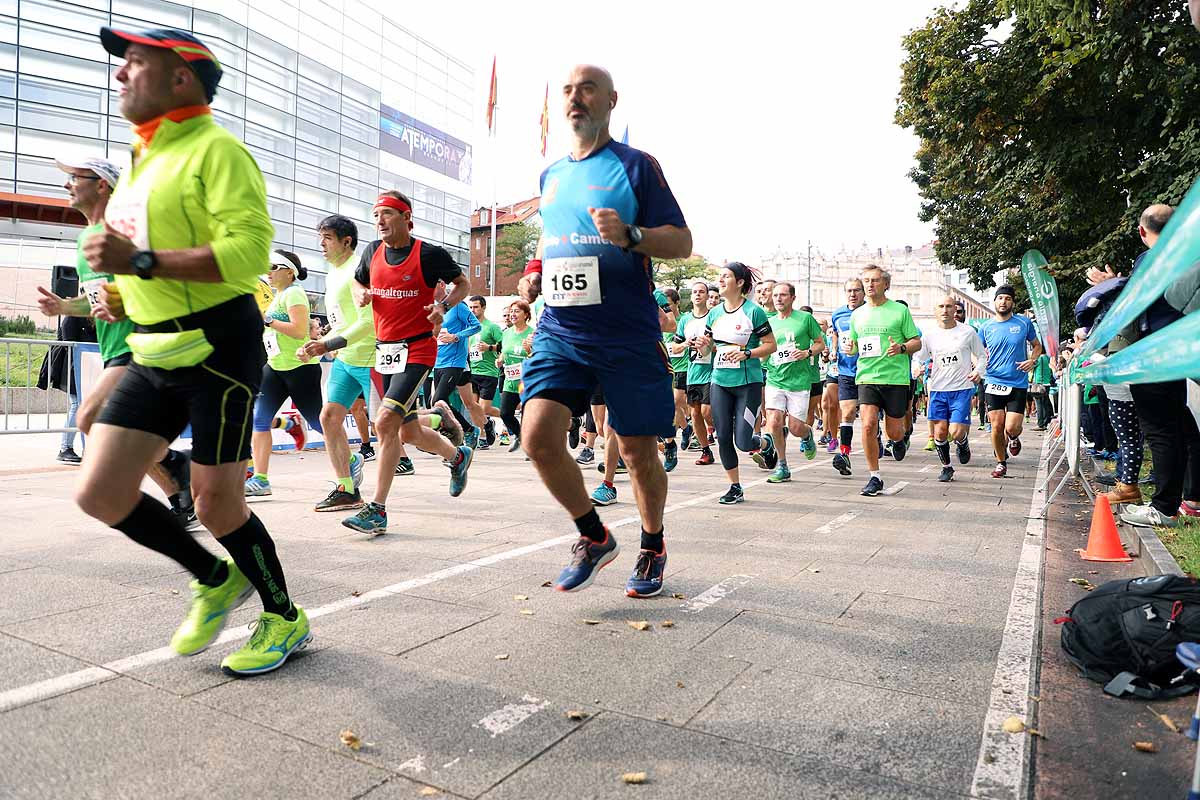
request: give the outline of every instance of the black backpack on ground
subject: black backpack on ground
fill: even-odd
[[[1061,644],[1069,660],[1078,667],[1088,679],[1105,684],[1104,693],[1117,697],[1131,696],[1148,700],[1183,696],[1197,689],[1194,676],[1176,659],[1175,650],[1178,643],[1200,641],[1200,583],[1191,578],[1164,575],[1107,582],[1074,604],[1066,616],[1055,621],[1062,623]]]

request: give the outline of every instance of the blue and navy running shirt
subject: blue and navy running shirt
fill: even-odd
[[[1014,315],[1004,321],[992,320],[983,325],[979,333],[988,354],[985,381],[989,383],[1017,388],[1029,388],[1029,375],[1016,365],[1028,359],[1027,345],[1036,342],[1038,338],[1033,322],[1023,315]]]
[[[650,256],[621,248],[600,237],[587,209],[614,208],[623,222],[649,228],[667,225],[686,227],[685,220],[657,161],[651,155],[611,140],[607,145],[578,162],[568,156],[554,163],[542,173],[540,212],[543,224],[543,270],[548,259],[597,256],[600,276],[600,304],[552,307],[544,274],[542,291],[548,301],[539,323],[539,334],[557,336],[576,344],[603,343],[621,345],[662,340]]]
[[[850,326],[850,320],[853,310],[847,304],[835,310],[832,315],[831,322],[837,331],[839,338],[839,346],[837,356],[837,362],[838,376],[856,377],[858,355],[846,355],[841,349],[841,345],[848,333]]]

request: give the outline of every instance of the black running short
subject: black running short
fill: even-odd
[[[494,401],[497,393],[499,379],[495,376],[479,375],[472,374],[470,380],[473,387],[480,400],[489,401]]]
[[[687,388],[687,375],[686,370],[682,372],[677,372],[673,374],[673,381],[672,385],[674,390],[681,390],[685,391]]]
[[[818,380],[811,385],[810,390],[810,397],[814,399],[821,397],[824,387],[824,381]]]
[[[173,369],[148,368],[134,361],[128,366],[97,418],[96,423],[143,431],[161,437],[170,444],[191,424],[193,462],[211,466],[249,459],[253,409],[267,355],[258,343],[262,335],[262,316],[252,295],[244,295],[206,310],[151,326],[137,326],[140,333],[203,329],[214,352],[196,366]]]
[[[125,352],[112,357],[103,362],[103,368],[127,366],[132,362],[132,353],[128,351]]]
[[[686,399],[688,404],[693,405],[697,404],[706,405],[710,405],[710,389],[711,383],[706,382],[698,384],[688,384],[686,388]]]
[[[989,412],[1002,410],[1012,413],[1018,413],[1024,415],[1026,411],[1028,396],[1028,390],[1024,388],[1017,388],[1013,387],[1011,393],[1003,395],[985,392],[986,407]]]
[[[405,423],[416,420],[418,416],[416,406],[419,391],[433,368],[428,365],[408,363],[402,373],[383,374],[384,396],[382,402],[384,408],[401,415]]]
[[[859,406],[873,405],[883,410],[887,417],[902,418],[907,415],[911,400],[911,388],[907,385],[891,385],[859,384],[858,389]]]
[[[589,406],[601,406],[605,405],[605,399],[601,385],[597,384],[594,388],[590,398],[589,399]]]

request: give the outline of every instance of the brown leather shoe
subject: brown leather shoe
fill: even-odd
[[[1142,497],[1139,486],[1117,482],[1112,491],[1104,493],[1110,504],[1114,506],[1118,504],[1131,504],[1138,505],[1142,503]]]

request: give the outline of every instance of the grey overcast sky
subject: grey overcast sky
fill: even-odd
[[[756,261],[780,247],[799,250],[811,239],[827,253],[866,242],[872,247],[920,246],[933,238],[932,226],[918,221],[919,196],[906,174],[913,164],[917,138],[893,123],[903,52],[900,39],[944,3],[920,0],[863,3],[643,0],[616,0],[590,5],[544,1],[499,3],[468,0],[457,4],[425,7],[415,16],[396,20],[472,66],[476,83],[473,202],[489,205],[494,177],[501,204],[537,195],[540,170],[566,153],[570,139],[559,96],[568,66],[581,61],[599,64],[612,71],[619,97],[610,127],[616,139],[628,123],[631,145],[657,156],[692,229],[696,251],[714,260]],[[493,53],[498,57],[498,136],[487,137],[485,110]],[[539,121],[547,80],[550,84],[551,125],[546,159],[539,152]]]

